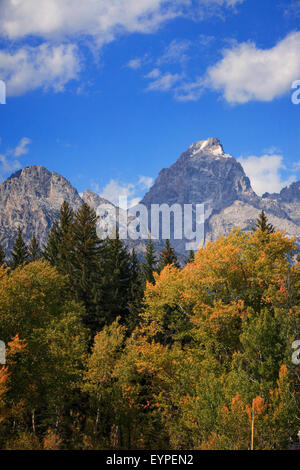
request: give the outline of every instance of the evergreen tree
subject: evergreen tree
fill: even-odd
[[[195,252],[192,250],[190,250],[188,259],[187,260],[187,264],[192,263],[195,261]]]
[[[155,272],[157,264],[157,260],[155,254],[153,244],[151,238],[149,238],[145,258],[145,262],[142,267],[143,274],[145,282],[149,282],[153,284],[154,284],[154,279],[153,272]]]
[[[180,268],[177,257],[174,250],[171,246],[170,244],[170,240],[167,239],[166,242],[165,247],[162,251],[160,255],[159,260],[158,271],[160,272],[168,265],[174,265],[175,267]]]
[[[73,235],[74,214],[68,203],[65,200],[61,206],[59,219],[54,222],[50,230],[47,243],[44,249],[44,253],[43,254],[46,260],[56,267],[62,274],[71,274],[71,265],[73,245],[74,244]]]
[[[104,260],[103,290],[104,294],[103,302],[105,312],[106,324],[111,324],[119,316],[124,324],[128,319],[129,309],[129,304],[131,297],[131,289],[133,276],[130,256],[127,250],[124,246],[117,233],[115,239],[108,239],[105,241]]]
[[[255,227],[254,226],[253,231],[260,230],[268,234],[274,233],[275,231],[275,229],[273,225],[269,223],[268,224],[268,219],[264,211],[262,209],[262,211],[259,215],[258,219],[257,219]]]
[[[130,258],[130,274],[131,278],[130,282],[129,301],[129,318],[127,322],[127,326],[129,330],[129,332],[133,331],[138,324],[139,316],[141,311],[142,301],[144,293],[143,285],[143,281],[140,264],[137,257],[135,250],[133,248]]]
[[[14,269],[25,264],[28,260],[28,250],[22,236],[22,232],[20,227],[18,227],[17,237],[16,237],[11,254],[11,261],[10,265],[12,269]]]
[[[38,242],[35,235],[33,235],[32,239],[28,248],[29,259],[29,263],[30,262],[38,261],[41,257],[41,250],[40,250]]]
[[[0,266],[5,264],[5,258],[6,256],[4,251],[0,243]]]
[[[92,336],[103,327],[104,323],[103,313],[101,303],[101,293],[103,242],[97,237],[97,222],[98,218],[94,210],[85,203],[82,206],[76,213],[72,230],[73,246],[71,252],[70,264],[71,270],[71,280],[76,300],[82,302],[86,308],[85,324],[92,331]]]

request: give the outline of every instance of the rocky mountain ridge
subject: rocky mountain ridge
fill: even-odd
[[[226,153],[218,139],[212,138],[196,142],[189,147],[170,168],[161,171],[153,185],[141,202],[150,209],[152,204],[180,204],[182,208],[187,204],[205,204],[205,241],[214,240],[220,236],[228,234],[235,225],[245,230],[251,230],[260,211],[265,210],[271,223],[280,230],[285,230],[289,236],[295,236],[300,247],[300,182],[294,183],[289,187],[282,190],[280,194],[266,194],[260,197],[253,191],[251,184],[242,167],[231,155]],[[7,253],[11,250],[18,226],[22,229],[24,238],[27,243],[35,233],[42,246],[46,241],[48,232],[59,211],[62,202],[66,200],[74,210],[78,209],[84,201],[95,209],[102,203],[115,210],[118,216],[122,211],[92,191],[87,190],[81,196],[77,191],[63,176],[39,166],[30,166],[15,173],[0,185],[0,242]],[[145,250],[146,241],[128,241],[129,248],[134,246],[141,255]],[[170,237],[178,254],[185,254],[185,240],[175,240]],[[101,228],[103,223],[103,217],[99,222]],[[134,219],[129,216],[129,222]]]

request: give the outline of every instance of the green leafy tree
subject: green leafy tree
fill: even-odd
[[[29,254],[28,255],[28,250],[22,236],[22,232],[20,227],[18,227],[17,237],[16,237],[11,254],[11,261],[10,265],[12,269],[14,269],[27,263]]]

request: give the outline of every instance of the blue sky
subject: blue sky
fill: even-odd
[[[26,0],[2,0],[0,6],[0,78],[7,84],[7,104],[0,106],[0,178],[5,178],[16,169],[30,165],[42,165],[67,177],[80,192],[89,188],[114,201],[120,193],[135,201],[143,195],[160,170],[171,165],[191,143],[210,137],[219,137],[226,151],[241,161],[257,193],[277,191],[300,177],[300,106],[292,103],[292,83],[300,79],[300,0],[101,0]]]

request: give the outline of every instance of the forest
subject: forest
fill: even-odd
[[[134,251],[130,252],[119,238],[102,240],[97,235],[97,215],[86,203],[75,213],[64,202],[59,217],[50,230],[47,245],[42,247],[34,236],[28,247],[24,242],[20,227],[10,258],[0,248],[0,339],[6,343],[6,364],[0,367],[0,448],[6,450],[134,450],[249,450],[275,450],[292,448],[300,428],[300,368],[292,362],[293,342],[300,338],[300,260],[294,241],[271,226],[262,211],[251,233],[237,229],[189,255],[185,266],[180,265],[168,239],[159,257],[149,239],[144,262],[140,262]]]

